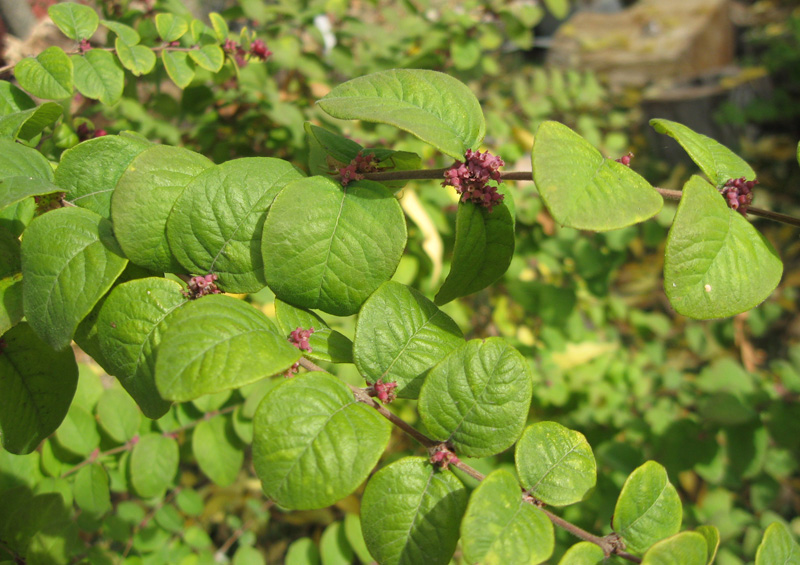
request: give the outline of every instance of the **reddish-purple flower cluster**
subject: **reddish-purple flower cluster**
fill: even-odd
[[[188,281],[186,290],[182,291],[184,296],[191,300],[193,300],[209,294],[218,294],[222,293],[215,283],[218,279],[217,274],[209,274],[204,276],[197,276],[193,277]]]
[[[741,214],[745,215],[753,199],[753,194],[752,189],[759,182],[756,180],[749,181],[743,177],[735,179],[729,179],[720,191],[725,198],[729,207],[740,212]]]
[[[630,167],[630,165],[631,161],[634,156],[633,152],[629,152],[628,154],[616,159],[616,161],[626,166]]]
[[[298,327],[289,334],[288,339],[291,344],[302,351],[312,351],[309,341],[310,335],[316,332],[312,325],[308,330],[304,330],[300,327]],[[299,361],[293,364],[288,370],[284,372],[284,376],[288,378],[291,377],[298,372],[300,365]]]
[[[90,129],[86,122],[82,122],[76,129],[76,133],[78,137],[81,142],[86,140],[104,136],[108,135],[105,129]]]
[[[469,201],[487,208],[491,212],[494,205],[501,203],[504,195],[497,193],[497,186],[488,184],[489,181],[501,182],[501,177],[498,168],[505,165],[504,161],[499,157],[491,155],[488,151],[483,153],[467,150],[465,156],[465,162],[458,161],[451,167],[445,171],[445,181],[442,182],[442,186],[453,186],[461,195],[461,202]]]
[[[355,158],[345,167],[339,169],[340,181],[343,186],[347,186],[350,182],[364,179],[364,174],[377,171],[377,160],[373,154],[363,155],[363,151],[359,151]]]
[[[460,462],[459,458],[449,449],[443,445],[442,446],[436,447],[430,456],[430,462],[435,465],[438,464],[442,469],[447,469],[450,464],[456,464]]]
[[[239,67],[243,67],[248,63],[247,55],[263,61],[273,54],[267,47],[263,40],[257,39],[252,42],[249,51],[244,49],[240,44],[230,39],[226,39],[223,48],[225,52],[233,57]]]
[[[78,49],[81,54],[83,54],[92,49],[92,47],[88,39],[81,39],[79,43]]]
[[[397,382],[393,381],[384,383],[382,379],[378,379],[372,386],[376,396],[384,403],[390,403],[396,398],[396,394],[395,390],[397,386]]]

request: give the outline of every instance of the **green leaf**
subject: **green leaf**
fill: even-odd
[[[137,495],[143,498],[161,497],[172,484],[178,470],[179,454],[178,442],[173,438],[167,437],[160,434],[151,433],[141,437],[132,450],[129,463],[129,473],[131,486]]]
[[[115,226],[115,234],[123,250],[132,262],[155,271],[168,272],[183,272],[182,268],[170,251],[166,233],[167,220],[175,202],[192,179],[214,164],[206,157],[184,148],[156,145],[139,154],[123,173],[112,195],[111,211]]]
[[[477,149],[485,134],[485,122],[478,100],[466,85],[445,74],[429,70],[393,69],[356,78],[336,87],[318,103],[323,111],[336,118],[389,124],[409,132],[446,154],[457,159],[462,159],[467,149]]]
[[[40,106],[6,115],[0,118],[0,136],[29,141],[41,133],[44,129],[57,121],[63,115],[63,108],[60,104],[53,102],[46,102]]]
[[[667,296],[677,312],[698,319],[720,318],[734,315],[751,309],[767,298],[780,282],[783,266],[773,247],[740,213],[728,208],[720,193],[700,177],[694,176],[685,185],[674,221],[669,233],[665,252],[664,283]]]
[[[490,214],[487,209],[471,203],[461,203],[458,207],[456,230],[456,239],[451,269],[445,281],[435,297],[435,304],[441,305],[459,297],[468,295],[483,289],[493,283],[505,273],[512,259],[515,245],[514,230],[514,219],[505,203],[496,205]]]
[[[6,451],[20,455],[31,452],[47,437],[57,429],[66,415],[75,392],[78,379],[78,368],[72,351],[55,352],[38,338],[26,323],[22,322],[1,335],[5,346],[0,356],[0,439]]]
[[[156,56],[152,49],[142,45],[130,45],[126,43],[118,37],[115,42],[115,46],[117,54],[122,65],[129,70],[136,76],[140,76],[151,72],[156,63]]]
[[[372,559],[363,537],[361,523],[359,515],[354,513],[349,512],[345,514],[344,527],[346,538],[361,563],[370,563]]]
[[[356,328],[353,354],[356,366],[367,381],[373,383],[379,380],[397,383],[396,394],[402,398],[417,398],[423,383],[430,370],[450,352],[465,343],[461,331],[453,320],[415,289],[391,281],[385,283],[367,299],[360,311]]]
[[[105,389],[97,404],[96,411],[99,423],[105,433],[115,441],[121,444],[126,442],[135,436],[139,429],[141,419],[139,409],[129,394],[117,388]]]
[[[56,26],[68,37],[76,41],[83,39],[89,39],[95,32],[99,25],[99,18],[95,10],[87,6],[71,2],[66,2],[52,5],[48,9],[48,14]]]
[[[34,96],[45,99],[57,100],[71,97],[73,93],[73,68],[71,59],[66,55],[62,49],[55,45],[44,50],[35,58],[25,58],[16,65],[14,73],[21,87]]]
[[[33,218],[36,210],[36,204],[33,197],[29,197],[0,211],[0,228],[4,228],[18,238]]]
[[[592,450],[583,434],[569,429],[555,422],[537,422],[526,429],[516,447],[515,456],[517,470],[522,484],[533,496],[549,505],[564,506],[581,501],[596,484],[596,463]]]
[[[321,360],[336,363],[353,363],[353,343],[345,336],[339,332],[331,329],[319,316],[310,311],[292,306],[278,299],[275,299],[275,313],[282,332],[287,336],[299,327],[305,329],[313,327],[315,331],[309,338],[310,351],[306,351],[302,354],[310,359]]]
[[[124,86],[124,71],[117,58],[107,51],[97,49],[93,49],[82,55],[73,55],[71,59],[74,67],[74,84],[76,89],[86,97],[98,100],[107,105],[113,105],[121,99]]]
[[[168,12],[158,13],[155,17],[155,23],[159,36],[166,42],[171,42],[176,41],[182,37],[189,29],[189,25],[186,19]]]
[[[165,320],[167,328],[162,337],[155,366],[155,379],[158,390],[165,399],[183,401],[241,386],[284,371],[300,358],[300,353],[277,330],[266,316],[245,302],[223,295],[210,295],[194,301],[171,313]]]
[[[183,89],[187,87],[194,78],[195,74],[194,66],[187,52],[182,52],[162,50],[162,61],[169,77],[179,88]]]
[[[95,517],[100,517],[111,509],[111,505],[108,476],[102,465],[96,463],[82,467],[75,476],[74,495],[75,502],[80,509]]]
[[[349,495],[367,478],[388,444],[392,426],[374,410],[355,400],[352,391],[341,381],[328,373],[311,372],[286,380],[268,393],[259,405],[254,422],[253,462],[265,493],[283,507],[294,509],[309,509],[326,507]]]
[[[0,209],[3,209],[26,199],[32,196],[51,194],[61,192],[62,188],[44,179],[20,176],[18,177],[8,177],[0,181]]]
[[[632,472],[624,484],[616,505],[612,523],[615,532],[621,536],[629,551],[635,554],[643,554],[653,543],[678,533],[682,518],[682,505],[676,489],[669,481],[664,467],[653,461],[648,461]]]
[[[390,279],[400,261],[407,239],[405,220],[400,205],[387,188],[377,183],[363,180],[343,187],[323,177],[310,177],[290,183],[277,196],[264,225],[262,247],[267,283],[279,299],[300,307],[315,309],[342,316],[354,314],[368,297],[384,282]]]
[[[311,538],[304,537],[296,540],[289,545],[284,562],[285,565],[320,565],[320,555],[319,550]]]
[[[361,512],[363,532],[366,544],[375,560],[384,565],[412,565],[424,563],[428,565],[447,565],[453,556],[459,536],[459,525],[467,505],[467,493],[462,483],[449,471],[436,469],[423,457],[405,457],[378,471],[367,484],[362,500]]]
[[[17,237],[4,228],[0,227],[0,336],[14,326],[23,318],[22,283],[20,249],[20,243]]]
[[[583,541],[572,545],[566,553],[562,557],[558,565],[605,565],[606,561],[603,551],[598,545],[587,541]]]
[[[321,558],[323,565],[351,565],[353,561],[354,555],[353,551],[348,542],[341,522],[332,522],[324,531],[320,539],[320,548]]]
[[[121,41],[128,46],[132,46],[137,44],[140,42],[141,38],[138,32],[133,28],[120,22],[103,20],[101,22],[103,26],[114,32]]]
[[[110,220],[110,205],[113,191],[124,171],[136,156],[152,145],[148,142],[137,138],[125,136],[108,135],[83,142],[62,153],[61,160],[55,172],[54,183],[66,191],[66,199],[76,205],[90,210]]]
[[[25,556],[25,562],[33,564],[69,563],[74,548],[78,546],[77,529],[72,512],[67,510],[62,495],[55,492],[33,495],[29,489],[19,487],[0,493],[0,506],[4,511],[0,518],[0,536],[8,546]]]
[[[554,219],[561,225],[578,229],[601,231],[617,229],[644,221],[659,212],[664,201],[648,182],[628,167],[611,159],[605,159],[595,147],[565,125],[551,121],[544,121],[536,131],[532,155],[533,177],[540,195]]]
[[[418,409],[422,420],[431,437],[438,440],[450,442],[458,454],[473,457],[483,457],[497,454],[511,446],[519,438],[529,411],[533,387],[532,376],[526,360],[520,353],[501,338],[490,338],[483,340],[472,340],[452,351],[429,372],[420,392]]]
[[[207,169],[192,180],[175,202],[167,223],[167,236],[171,251],[183,267],[193,274],[218,273],[220,287],[227,292],[245,293],[260,291],[265,285],[261,238],[266,213],[279,191],[290,181],[303,178],[303,174],[287,161],[273,158],[256,157],[236,159]]]
[[[554,531],[552,522],[540,509],[523,501],[518,482],[510,472],[500,469],[489,474],[472,493],[461,527],[462,548],[466,562],[493,565],[531,564],[544,562],[552,555],[554,547]]]
[[[755,560],[755,565],[770,565],[774,564],[791,565],[796,565],[800,564],[800,548],[790,532],[781,522],[772,522],[767,528],[760,544],[757,550]]]
[[[23,297],[25,315],[32,328],[48,345],[58,350],[68,347],[79,323],[110,288],[128,263],[114,239],[111,223],[93,212],[80,208],[60,208],[37,217],[26,229],[22,249]]]
[[[211,72],[215,73],[220,71],[224,63],[225,55],[222,49],[217,44],[209,44],[188,52],[189,56],[196,65]]]
[[[642,560],[642,565],[707,565],[707,549],[705,537],[695,532],[683,532],[653,544]]]
[[[22,90],[8,81],[0,81],[0,117],[25,110],[36,108],[36,103]]]
[[[714,562],[720,545],[720,533],[716,526],[710,525],[703,525],[696,528],[696,532],[703,536],[706,541],[707,553],[707,559],[706,563],[710,565]]]
[[[20,144],[10,139],[0,139],[0,179],[6,179],[10,177],[26,177],[53,181],[53,170],[48,160],[37,150]]]
[[[71,405],[63,421],[56,431],[55,436],[59,446],[77,458],[87,458],[99,445],[101,440],[96,421],[91,413],[76,402]]]
[[[218,416],[202,421],[195,427],[192,438],[192,451],[202,472],[215,483],[222,487],[231,485],[236,479],[242,467],[244,460],[244,451],[237,439],[228,417],[222,416]]]
[[[722,186],[729,180],[744,177],[748,180],[755,180],[755,172],[745,161],[729,149],[716,141],[704,135],[700,134],[681,124],[663,119],[652,119],[649,123],[656,131],[673,137],[684,149],[715,186]]]
[[[224,42],[227,38],[229,33],[229,28],[226,21],[220,14],[215,12],[211,12],[208,16],[217,37],[220,42]]]
[[[544,0],[545,5],[550,13],[556,18],[562,20],[568,16],[570,12],[570,2],[567,0]]]

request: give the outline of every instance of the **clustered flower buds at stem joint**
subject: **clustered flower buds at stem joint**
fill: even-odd
[[[437,446],[430,451],[430,462],[435,465],[438,464],[443,469],[447,469],[450,464],[455,464],[460,462],[459,458],[445,445],[443,444]]]
[[[217,274],[209,274],[204,276],[197,276],[193,277],[188,281],[186,290],[182,291],[185,297],[191,300],[193,300],[209,294],[218,294],[222,293],[215,283],[218,278]]]
[[[725,198],[729,207],[740,212],[741,214],[745,215],[749,206],[752,202],[753,196],[752,188],[759,182],[756,180],[749,181],[742,177],[735,179],[731,179],[727,181],[720,191]]]
[[[501,182],[501,177],[498,169],[506,163],[499,157],[491,155],[488,151],[483,153],[467,150],[465,154],[465,162],[458,161],[444,173],[445,179],[441,186],[454,186],[461,196],[461,202],[469,201],[484,207],[491,213],[493,206],[503,202],[503,195],[497,192],[497,186],[488,184],[489,181]]]
[[[265,61],[272,53],[267,47],[264,41],[260,39],[256,39],[252,43],[249,51],[242,48],[240,44],[230,39],[226,39],[223,48],[225,53],[233,56],[236,62],[239,67],[244,67],[248,62],[247,58],[248,55],[261,61]]]
[[[102,129],[89,129],[87,122],[82,122],[76,129],[76,133],[78,137],[81,142],[90,139],[106,136],[107,134],[106,130]]]
[[[372,386],[376,396],[384,403],[390,403],[396,398],[396,394],[395,390],[398,382],[394,381],[384,383],[382,379],[378,379]]]
[[[634,156],[633,152],[629,152],[628,154],[616,159],[616,161],[626,166],[630,167],[630,165],[631,161]]]
[[[355,158],[345,167],[339,169],[340,181],[342,185],[346,187],[351,181],[363,180],[365,173],[374,172],[378,170],[376,157],[372,154],[363,155],[363,151],[359,151]]]
[[[92,49],[92,47],[88,39],[81,39],[79,43],[78,49],[81,54],[85,54],[88,51]]]
[[[288,339],[291,344],[302,351],[313,351],[309,342],[310,335],[316,332],[312,325],[308,330],[304,330],[300,327],[298,327],[289,334]],[[289,378],[298,372],[300,365],[299,361],[293,364],[284,374],[285,377]]]

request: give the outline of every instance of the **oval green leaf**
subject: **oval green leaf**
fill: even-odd
[[[114,21],[102,20],[101,24],[116,34],[118,39],[127,45],[135,45],[140,42],[141,38],[138,32],[133,28],[123,23]]]
[[[158,392],[154,377],[157,351],[166,326],[165,317],[186,303],[179,284],[162,278],[145,278],[127,282],[116,287],[105,301],[98,320],[98,338],[110,373],[117,376],[123,386],[142,409],[143,413],[150,418],[159,418],[167,412],[171,403],[164,400]]]
[[[217,416],[207,420],[202,421],[195,427],[192,437],[192,451],[202,472],[216,484],[222,487],[228,486],[234,483],[242,467],[244,460],[244,451],[236,436],[228,416]]]
[[[53,46],[44,50],[35,58],[26,58],[21,60],[14,69],[14,74],[21,87],[34,96],[45,99],[58,100],[71,97],[73,93],[73,68],[71,60],[60,47]]]
[[[182,37],[189,29],[189,25],[187,21],[184,17],[177,16],[171,13],[166,12],[164,13],[158,13],[155,17],[156,28],[160,37],[166,42],[171,42],[176,41]]]
[[[118,37],[115,42],[115,46],[117,54],[122,65],[129,70],[136,76],[140,76],[149,73],[154,67],[156,63],[156,56],[152,49],[142,45],[130,45],[126,43]]]
[[[667,296],[677,312],[698,319],[720,318],[734,315],[751,309],[767,298],[780,282],[783,266],[773,247],[740,213],[728,208],[723,198],[716,189],[700,177],[694,176],[686,183],[666,245],[664,264],[664,283]]]
[[[224,295],[210,295],[194,301],[171,313],[165,320],[167,328],[159,345],[155,368],[155,379],[158,390],[163,398],[176,401],[186,401],[208,394],[239,387],[286,370],[300,358],[299,350],[291,345],[277,330],[265,315],[243,301]]]
[[[25,316],[35,332],[54,349],[60,350],[68,347],[78,325],[91,311],[94,306],[109,289],[128,263],[114,238],[111,223],[94,212],[81,208],[61,208],[44,214],[33,220],[26,230],[22,246],[23,298]]]
[[[367,478],[388,444],[392,426],[374,410],[355,400],[352,391],[337,378],[326,373],[312,372],[295,377],[282,383],[267,394],[259,406],[254,419],[253,459],[256,472],[261,480],[264,493],[282,506],[293,509],[310,509],[326,507],[349,495]]]
[[[369,481],[363,495],[361,508],[362,526],[365,542],[373,557],[383,565],[447,565],[454,553],[459,536],[459,526],[467,505],[467,493],[462,483],[449,471],[436,469],[423,457],[405,457],[378,471]]]
[[[466,296],[487,287],[501,277],[509,267],[515,247],[514,228],[514,218],[505,203],[496,205],[490,214],[487,209],[471,203],[461,203],[458,207],[455,247],[450,272],[435,298],[435,304],[441,305],[459,297]]]
[[[543,562],[552,555],[555,543],[553,524],[539,508],[523,501],[518,482],[510,472],[500,469],[489,474],[472,493],[461,526],[462,549],[467,562],[489,565],[526,565]]]
[[[606,565],[606,560],[603,551],[598,545],[590,542],[583,541],[577,543],[570,547],[560,560],[558,565]]]
[[[119,101],[122,95],[124,86],[124,71],[117,59],[109,52],[99,49],[93,49],[82,55],[75,55],[71,57],[74,69],[74,85],[77,90],[86,97],[98,100],[107,105],[112,105]]]
[[[73,489],[75,502],[80,509],[94,517],[100,517],[111,509],[111,505],[108,475],[102,465],[95,463],[81,468],[76,475]]]
[[[318,103],[327,114],[340,119],[356,119],[368,122],[386,123],[407,131],[446,154],[457,159],[463,158],[466,149],[477,149],[485,134],[485,122],[478,100],[465,84],[445,74],[428,70],[404,69],[392,69],[356,78],[336,87]]]
[[[189,57],[188,53],[185,52],[162,50],[162,60],[166,71],[171,80],[181,89],[186,88],[194,78],[195,72],[192,61]]]
[[[33,178],[25,176],[10,177],[0,180],[0,210],[6,208],[23,200],[29,197],[56,193],[62,191],[62,189],[49,181],[39,178]]]
[[[7,230],[0,226],[0,336],[17,324],[23,318],[22,283],[20,249],[20,243],[18,238]]]
[[[120,245],[132,262],[155,271],[170,272],[182,272],[183,268],[173,256],[169,248],[166,232],[166,226],[173,205],[190,181],[213,164],[210,160],[199,154],[184,148],[156,145],[139,154],[121,176],[116,188],[112,194],[111,211],[114,221],[115,233]]]
[[[141,421],[140,411],[130,395],[117,387],[104,390],[96,406],[97,419],[104,432],[112,439],[121,444],[131,439],[138,432]]]
[[[720,533],[716,526],[710,525],[703,525],[696,528],[695,531],[704,537],[706,541],[707,551],[707,564],[710,565],[714,562],[720,545]]]
[[[188,55],[197,66],[204,69],[215,73],[220,71],[224,63],[225,55],[219,45],[212,44],[210,45],[205,45],[196,50],[189,51]]]
[[[151,433],[141,437],[132,450],[129,462],[128,471],[131,486],[137,495],[143,498],[152,498],[160,496],[172,485],[178,469],[179,457],[179,449],[177,441],[173,438],[159,434]]]
[[[644,221],[659,212],[663,204],[663,199],[647,181],[628,167],[611,159],[605,159],[598,150],[582,137],[563,124],[545,120],[536,131],[532,154],[533,178],[540,195],[554,219],[563,226],[595,231],[606,231],[620,228]]]
[[[176,201],[167,223],[167,236],[171,251],[185,269],[194,274],[216,273],[219,277],[219,285],[227,292],[247,293],[260,291],[265,285],[261,238],[266,213],[279,191],[290,181],[303,178],[303,174],[287,161],[272,158],[257,157],[236,159],[208,169],[191,181]]]
[[[711,181],[715,186],[722,186],[729,180],[744,177],[748,180],[755,180],[755,172],[744,160],[732,151],[715,140],[698,133],[679,123],[663,119],[652,119],[649,123],[657,132],[668,135],[676,140]]]
[[[580,502],[596,483],[596,463],[592,450],[583,434],[569,429],[555,422],[539,422],[528,427],[517,444],[515,452],[516,467],[522,484],[535,497],[548,505],[563,506]]]
[[[384,382],[397,382],[396,395],[402,398],[417,398],[423,383],[431,368],[442,360],[449,352],[465,343],[462,333],[454,321],[418,291],[405,285],[390,281],[385,283],[367,299],[360,311],[356,328],[353,354],[356,366],[369,383],[373,383],[380,379]]]
[[[72,2],[66,2],[52,5],[48,9],[48,14],[57,27],[68,37],[76,41],[83,39],[89,39],[95,32],[99,25],[99,18],[95,10],[90,7]]]
[[[37,150],[23,145],[9,139],[0,139],[0,179],[5,179],[11,177],[26,177],[53,181],[53,170],[48,160]]]
[[[501,338],[490,338],[483,340],[472,340],[452,351],[429,372],[420,392],[418,409],[422,420],[431,437],[437,440],[451,442],[458,454],[473,457],[483,457],[497,454],[511,446],[519,438],[529,411],[533,388],[532,376],[526,360],[520,353]]]
[[[646,553],[642,561],[642,565],[707,565],[707,547],[705,537],[695,532],[683,532],[655,543]]]
[[[137,155],[152,145],[148,142],[137,138],[125,136],[109,135],[88,140],[65,151],[55,172],[54,183],[66,191],[66,199],[79,206],[90,210],[110,220],[110,204],[113,192],[121,175]]]
[[[101,439],[98,429],[97,422],[93,414],[76,402],[70,406],[65,418],[56,431],[55,436],[59,446],[73,456],[81,459],[86,458],[99,447]]]
[[[62,116],[64,109],[60,104],[53,102],[47,102],[37,107],[9,114],[0,118],[0,136],[29,141],[39,134],[47,127],[53,124]]]
[[[792,565],[796,565],[800,564],[800,548],[790,532],[781,522],[774,522],[768,526],[756,553],[755,565],[770,565],[775,564]]]
[[[679,531],[682,519],[682,505],[676,489],[669,481],[664,467],[653,461],[648,461],[631,473],[624,485],[616,504],[612,525],[616,533],[620,535],[630,552],[640,555],[656,542],[673,535]],[[704,552],[706,546],[703,539]]]
[[[307,329],[313,327],[315,331],[309,338],[310,351],[304,351],[303,355],[311,359],[339,363],[353,363],[353,344],[351,340],[339,332],[330,328],[322,318],[310,311],[292,306],[278,299],[275,299],[275,314],[282,331],[288,337],[290,333],[298,328]]]
[[[72,350],[57,352],[42,342],[34,333],[24,321],[1,335],[4,347],[0,356],[0,440],[4,449],[18,455],[32,452],[41,442],[58,428],[67,413],[77,386],[78,369]]]
[[[37,105],[26,93],[16,86],[7,81],[0,81],[0,115],[4,116],[10,114],[30,109],[34,109]]]
[[[368,297],[384,282],[390,279],[400,261],[407,237],[405,221],[401,207],[388,189],[379,183],[360,181],[343,187],[326,178],[310,177],[290,183],[277,196],[264,225],[262,246],[267,283],[278,298],[296,306],[320,310],[342,316],[354,314]]]

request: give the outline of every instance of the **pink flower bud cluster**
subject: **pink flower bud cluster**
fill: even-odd
[[[289,334],[288,339],[291,344],[302,351],[313,351],[309,342],[310,335],[316,332],[312,325],[308,330],[304,330],[300,327],[298,327]],[[291,377],[299,371],[300,364],[299,361],[293,364],[288,370],[284,372],[284,377],[289,378]]]
[[[626,166],[630,167],[630,165],[631,161],[634,156],[634,154],[630,152],[628,154],[616,159],[616,161]]]
[[[447,469],[450,464],[456,464],[460,462],[459,458],[449,449],[447,447],[441,446],[434,450],[430,457],[430,462],[435,465],[438,464],[442,469]]]
[[[494,205],[501,203],[504,195],[498,193],[496,185],[488,185],[489,181],[501,182],[499,167],[506,165],[501,158],[491,155],[488,151],[483,153],[467,150],[465,156],[465,162],[458,161],[445,172],[445,181],[442,182],[442,186],[453,186],[461,195],[461,202],[469,201],[487,208],[491,212]]]
[[[247,56],[255,58],[261,61],[265,61],[272,53],[267,47],[263,40],[257,39],[252,42],[249,51],[242,48],[240,44],[230,39],[226,39],[223,48],[224,52],[234,57],[234,59],[239,67],[244,67],[248,61]]]
[[[725,198],[729,207],[745,215],[749,206],[752,202],[754,196],[752,190],[758,182],[757,180],[747,181],[744,176],[740,178],[728,180],[720,191]]]
[[[365,173],[374,172],[378,170],[376,157],[373,154],[363,155],[363,151],[359,151],[355,158],[345,167],[339,169],[340,181],[343,186],[347,186],[352,181],[362,180]]]
[[[215,283],[218,279],[217,274],[210,274],[203,276],[197,276],[193,277],[188,281],[186,290],[182,291],[185,297],[192,300],[211,294],[218,294],[222,293]]]
[[[396,398],[396,394],[395,390],[397,386],[397,382],[393,381],[384,383],[382,379],[378,379],[372,386],[376,396],[384,403],[390,403]]]
[[[90,129],[86,122],[82,122],[77,128],[76,131],[79,141],[85,141],[89,139],[106,136],[107,134],[106,130],[102,129]]]
[[[79,43],[78,49],[81,54],[83,54],[92,49],[92,45],[90,43],[88,39],[81,39]]]

